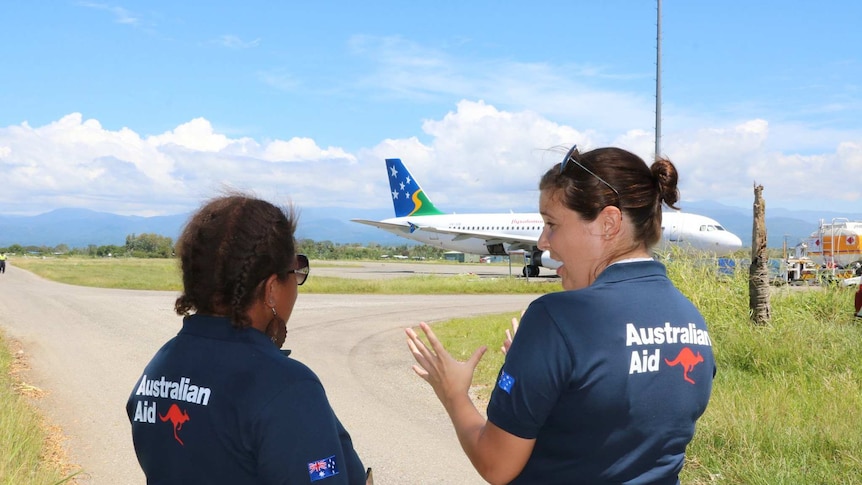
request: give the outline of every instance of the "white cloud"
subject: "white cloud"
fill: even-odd
[[[137,25],[139,21],[137,16],[124,8],[103,3],[91,2],[78,2],[77,5],[88,8],[106,11],[112,14],[114,17],[115,22],[122,24],[133,25]]]
[[[147,142],[155,146],[173,144],[197,151],[212,152],[217,152],[222,150],[232,143],[226,135],[214,133],[213,128],[209,121],[203,118],[196,118],[187,123],[180,125],[174,130],[155,136],[148,137]]]
[[[614,132],[578,129],[552,121],[532,110],[506,111],[486,102],[463,100],[442,118],[423,121],[421,138],[387,139],[351,154],[340,147],[319,147],[314,139],[298,137],[263,141],[223,134],[204,118],[193,119],[161,134],[144,138],[129,128],[107,130],[97,121],[75,112],[43,126],[33,127],[26,123],[0,128],[0,168],[4,177],[4,189],[0,194],[0,204],[6,213],[38,213],[62,207],[83,207],[119,213],[146,215],[176,213],[190,210],[225,186],[253,191],[261,196],[292,200],[301,207],[338,207],[390,209],[383,158],[401,157],[440,209],[491,211],[535,209],[538,179],[573,142],[586,149],[613,144],[631,150],[649,160],[653,149],[652,133],[641,128]],[[754,119],[726,125],[666,133],[662,149],[679,168],[683,201],[695,199],[751,203],[753,183],[762,184],[770,207],[847,208],[858,211],[862,194],[862,137],[849,138],[830,151],[797,153],[776,151],[770,141],[776,129],[768,120]]]
[[[347,153],[342,149],[337,147],[330,147],[326,149],[320,149],[313,139],[305,137],[295,137],[288,141],[275,140],[267,144],[262,154],[263,159],[271,161],[306,161],[328,159],[346,159],[355,161],[355,157]]]
[[[262,39],[258,38],[251,41],[244,41],[238,36],[230,34],[226,34],[219,37],[215,42],[218,44],[231,49],[245,49],[259,46]]]
[[[556,65],[540,62],[516,62],[508,60],[473,59],[449,55],[446,51],[423,46],[399,37],[354,36],[348,43],[353,52],[373,62],[373,71],[360,79],[351,81],[381,96],[401,98],[420,102],[455,99],[483,99],[492,104],[517,111],[528,109],[580,129],[594,129],[618,132],[654,124],[654,97],[635,94],[619,88],[619,81],[636,82],[643,80],[647,88],[652,84],[653,72],[615,72],[607,67],[581,64]],[[639,93],[643,86],[636,84]]]

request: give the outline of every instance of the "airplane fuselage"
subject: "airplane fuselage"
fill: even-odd
[[[398,235],[447,250],[482,255],[502,255],[514,250],[531,248],[532,244],[525,241],[538,238],[545,224],[538,213],[475,213],[473,214],[453,214],[389,218],[381,222],[403,226],[403,230],[393,232]],[[431,227],[453,231],[466,231],[487,238],[473,237],[456,234],[450,234],[422,229]],[[511,238],[524,237],[525,244],[521,245],[508,242]],[[494,236],[500,236],[499,241]],[[505,237],[506,241],[501,240]]]
[[[539,213],[492,213],[446,214],[436,208],[399,158],[386,159],[386,166],[391,196],[396,217],[378,221],[355,219],[353,221],[382,229],[403,237],[447,250],[482,255],[506,255],[516,251],[525,251],[524,276],[538,275],[540,266],[553,269],[558,268],[561,263],[550,258],[549,251],[538,249],[538,240],[544,228],[544,221]],[[673,245],[722,256],[741,248],[740,238],[725,230],[717,221],[704,216],[679,212],[663,212],[662,235],[658,250]]]
[[[544,227],[544,222],[538,213],[474,213],[399,217],[387,219],[381,222],[401,227],[394,234],[426,244],[449,250],[481,255],[499,255],[522,249],[529,250],[532,245],[529,241],[537,241]],[[722,227],[717,221],[701,215],[678,212],[663,212],[662,237],[655,249],[662,250],[674,246],[706,252],[723,257],[741,248],[742,244],[739,238]],[[431,228],[472,233],[476,236],[470,236],[427,230]],[[524,239],[524,243],[506,242],[520,237]]]

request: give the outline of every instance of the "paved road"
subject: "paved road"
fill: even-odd
[[[522,266],[505,264],[455,263],[450,264],[434,263],[423,263],[392,261],[380,262],[345,262],[341,263],[312,261],[312,273],[327,276],[364,279],[387,278],[432,275],[445,275],[449,276],[470,274],[485,278],[512,276],[520,277],[522,273]],[[535,282],[546,282],[558,280],[554,271],[546,268],[540,268],[540,276],[529,279]]]
[[[289,324],[287,344],[293,357],[309,365],[321,377],[334,409],[353,437],[356,448],[367,465],[374,467],[376,484],[484,484],[461,451],[448,419],[430,388],[409,369],[413,360],[406,348],[403,328],[423,320],[431,322],[452,317],[520,310],[536,297],[528,295],[451,295],[439,296],[323,295],[301,294]],[[49,282],[11,265],[0,278],[0,324],[10,337],[21,340],[30,362],[29,383],[48,392],[40,403],[48,419],[64,428],[71,459],[85,470],[78,483],[112,485],[145,483],[134,454],[124,405],[140,372],[155,351],[178,331],[181,321],[171,310],[176,293],[164,292],[93,289]],[[358,277],[387,277],[428,272],[475,272],[458,265],[370,265],[364,268],[320,265],[312,273]],[[485,276],[508,273],[507,266],[478,266]]]

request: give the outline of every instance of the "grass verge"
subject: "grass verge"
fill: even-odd
[[[681,482],[688,484],[857,484],[862,476],[862,434],[858,430],[862,417],[862,322],[854,321],[852,315],[853,289],[830,286],[801,291],[790,288],[777,288],[772,298],[772,321],[768,326],[754,327],[748,319],[748,286],[745,271],[733,277],[718,277],[710,267],[683,261],[668,262],[668,275],[702,312],[709,326],[718,366],[712,398],[689,448]],[[179,290],[179,275],[175,260],[82,260],[55,258],[42,260],[22,258],[11,263],[50,279],[91,286]],[[560,290],[559,283],[530,283],[514,278],[484,279],[472,276],[444,277],[427,276],[377,281],[317,277],[311,279],[300,291],[326,293],[538,293]],[[490,347],[475,373],[475,393],[480,401],[486,401],[504,357],[499,350],[505,330],[518,312],[453,320],[434,325],[435,331],[453,355],[462,360],[468,358],[479,345]],[[19,410],[5,411],[0,409],[0,434],[12,444],[0,444],[0,459],[15,455],[0,466],[0,478],[8,469],[39,470],[39,464],[19,465],[19,437],[36,433],[30,428],[10,431],[12,425],[17,425]],[[57,483],[24,478],[4,483]],[[8,378],[8,373],[0,355],[0,374]],[[0,392],[9,392],[12,384],[0,382]],[[10,398],[3,393],[0,404],[5,407]]]
[[[718,367],[711,401],[688,448],[686,464],[680,480],[686,484],[862,484],[862,433],[858,432],[862,417],[862,320],[852,318],[854,289],[831,286],[806,289],[776,288],[771,298],[772,318],[770,325],[758,327],[749,322],[747,277],[743,272],[734,278],[719,278],[709,269],[682,262],[668,263],[668,273],[678,287],[699,307],[709,325]],[[490,347],[474,375],[474,391],[483,410],[504,357],[499,349],[514,312],[437,323],[433,328],[451,354],[464,361],[482,344]]]
[[[70,483],[74,476],[69,474],[60,444],[57,440],[59,432],[51,430],[28,401],[28,397],[38,398],[40,391],[24,384],[18,377],[18,372],[25,366],[19,353],[14,353],[9,341],[0,331],[0,484],[5,485],[31,484],[36,485]]]
[[[181,291],[182,287],[180,272],[175,259],[99,258],[67,258],[63,257],[45,258],[26,258],[17,258],[11,263],[47,279],[63,283],[91,287],[175,291]],[[313,274],[300,289],[300,293],[343,294],[520,294],[541,293],[561,290],[559,280],[540,281],[528,281],[522,278],[484,278],[474,275],[462,275],[450,277],[429,275],[377,280],[324,277]],[[322,263],[327,266],[337,266],[332,263]]]

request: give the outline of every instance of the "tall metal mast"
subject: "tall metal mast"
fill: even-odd
[[[656,117],[655,126],[655,157],[658,158],[661,154],[661,71],[661,0],[657,0],[657,35],[656,58],[656,104],[655,113]]]

